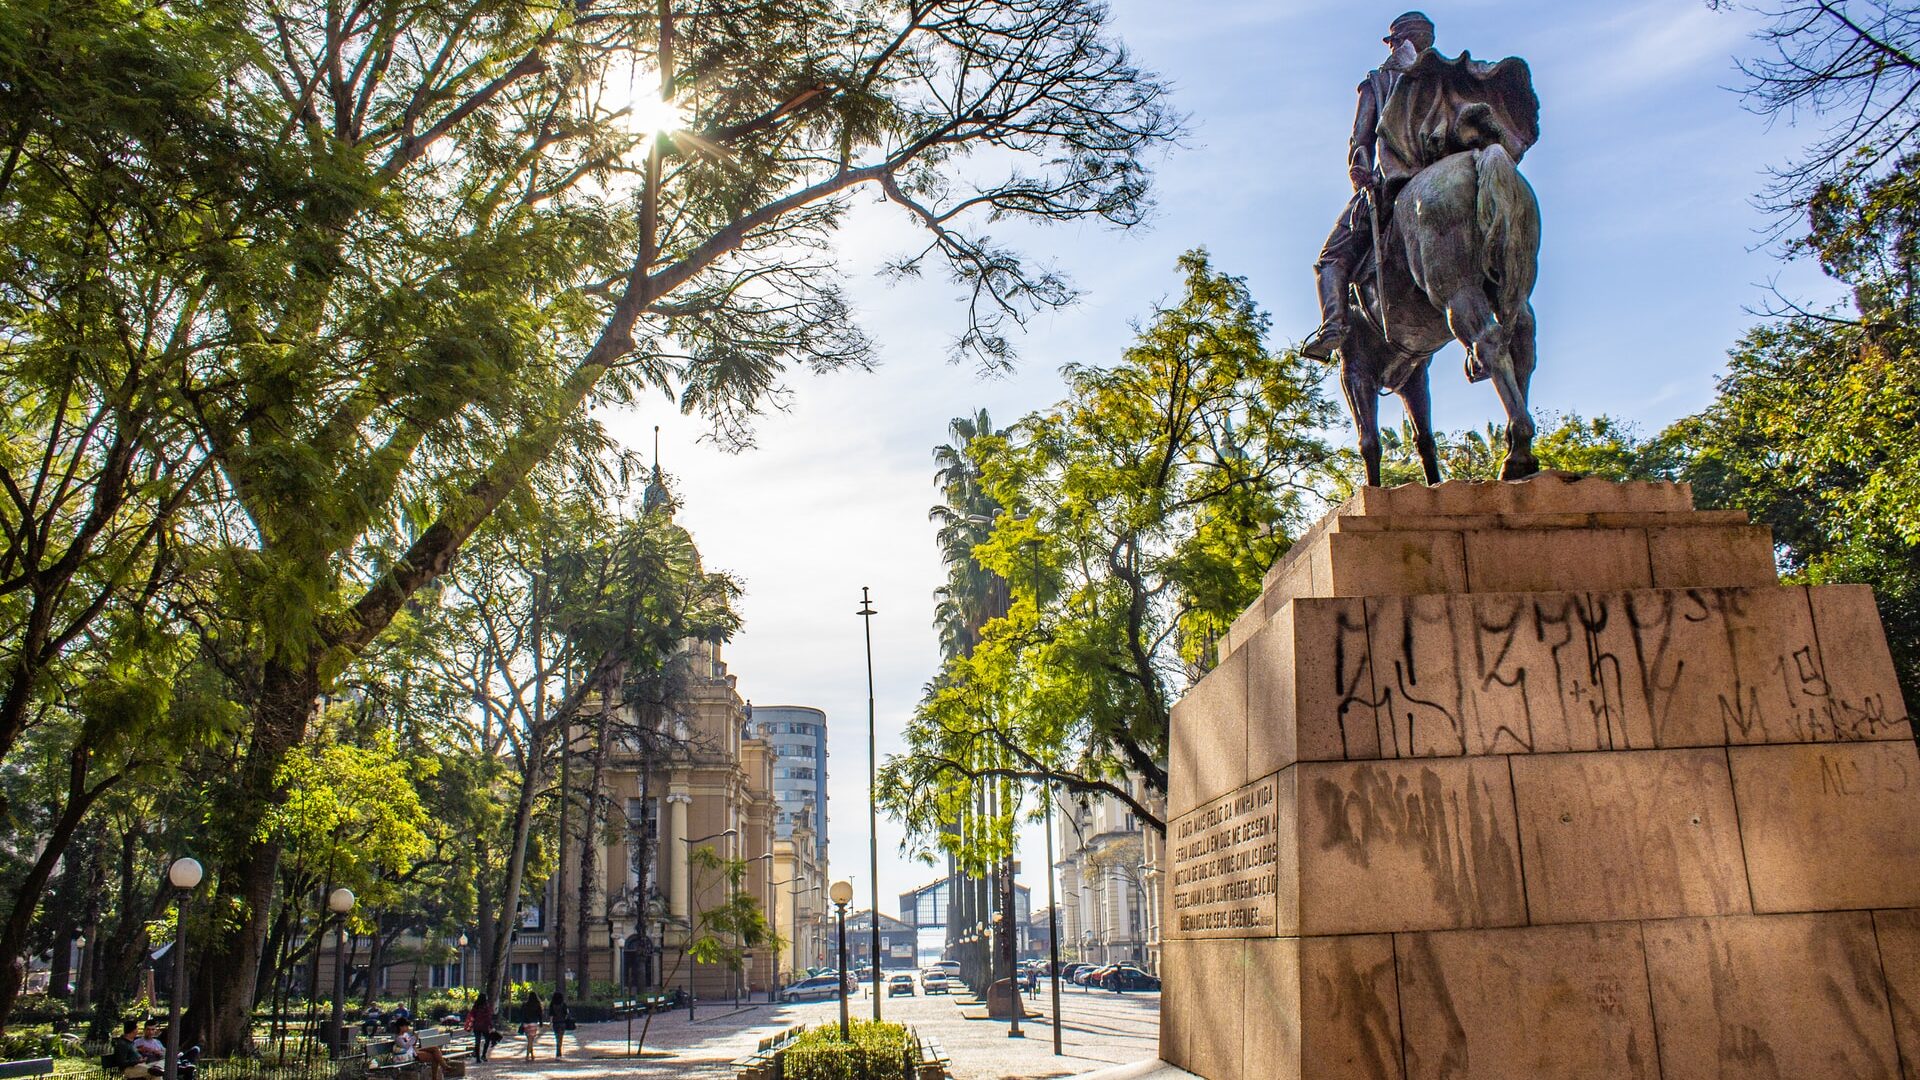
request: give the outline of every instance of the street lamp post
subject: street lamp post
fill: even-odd
[[[458,985],[463,1003],[470,1006],[471,1002],[466,993],[465,980],[468,950],[470,939],[464,931],[457,937]]]
[[[174,978],[170,996],[168,1035],[165,1058],[165,1080],[177,1080],[181,1038],[182,1003],[186,988],[187,969],[185,961],[187,899],[202,880],[203,868],[198,861],[190,857],[182,857],[174,861],[168,868],[168,880],[176,891],[176,927],[173,945],[174,959]]]
[[[777,930],[775,924],[777,917],[774,901],[776,888],[797,883],[801,878],[797,876],[777,882],[772,881],[769,867],[766,917],[768,928],[770,959],[770,980],[768,990],[768,1000],[769,1006],[777,1002],[781,975],[779,966],[781,953],[777,940]],[[789,950],[797,948],[795,941],[789,940]],[[790,902],[790,908],[798,906]],[[797,917],[794,921],[797,927]]]
[[[1059,909],[1056,893],[1053,842],[1053,788],[1051,782],[1043,785],[1045,801],[1046,868],[1049,908],[1049,954],[1052,1018],[1053,1051],[1056,1056],[1062,1055],[1062,1040],[1060,1006]]]
[[[871,627],[871,617],[877,613],[871,604],[868,587],[862,587],[862,606],[857,613],[862,617],[865,631],[869,716],[869,799],[871,901],[872,921],[871,939],[873,1020],[881,1021],[882,1011],[880,984],[881,946],[880,942],[877,820],[877,760],[875,736],[875,706]]]
[[[344,999],[346,991],[346,916],[355,907],[356,898],[350,889],[339,887],[330,892],[327,902],[329,911],[336,916],[335,943],[335,985],[331,1013],[332,1056],[337,1059],[345,1054],[346,1046]]]
[[[837,973],[841,1037],[843,1042],[850,1041],[850,1033],[847,991],[848,964],[845,922],[846,906],[852,900],[853,892],[851,884],[843,880],[836,882],[831,886],[830,897],[835,906],[838,932],[838,968]]]
[[[694,887],[694,853],[698,844],[730,836],[738,836],[738,830],[730,828],[717,833],[685,841],[687,845],[686,864],[688,895],[688,909],[687,914],[689,938],[687,944],[689,965],[688,969],[687,1002],[689,1023],[695,1019],[694,975],[698,962],[691,957],[692,937],[695,924],[693,907],[697,904]]]

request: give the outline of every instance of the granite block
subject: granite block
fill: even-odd
[[[1170,710],[1169,751],[1169,815],[1177,816],[1244,783],[1248,778],[1245,770],[1247,725],[1247,661],[1243,654],[1230,655],[1197,683]]]
[[[1824,703],[1817,684],[1796,677],[1795,671],[1819,669],[1819,650],[1804,589],[1798,586],[1739,589],[1649,590],[1625,594],[1623,623],[1632,641],[1630,678],[1636,680],[1650,708],[1655,741],[1665,747],[1809,741],[1814,735],[1807,722],[1808,711]]]
[[[1427,515],[1686,512],[1693,509],[1690,485],[1682,483],[1656,482],[1619,482],[1547,470],[1521,481],[1447,481],[1435,486],[1408,484],[1390,488],[1364,488],[1342,505],[1335,513],[1381,515]]]
[[[1167,832],[1169,885],[1163,933],[1168,939],[1264,937],[1297,933],[1297,843],[1295,773],[1291,769],[1255,780],[1172,819]]]
[[[1298,771],[1300,933],[1314,935],[1516,925],[1526,921],[1510,775],[1503,759],[1455,758],[1416,762],[1300,763]]]
[[[1529,916],[1534,925],[1750,912],[1751,908],[1726,758],[1722,749],[1654,750],[1519,756],[1511,757]]]
[[[1822,666],[1817,672],[1803,673],[1796,667],[1796,679],[1804,675],[1811,691],[1825,690],[1828,696],[1816,715],[1824,719],[1836,738],[1907,740],[1912,738],[1911,722],[1895,672],[1870,585],[1828,585],[1807,589]]]
[[[1855,908],[1899,908],[1920,906],[1920,758],[1912,742],[1857,742],[1728,749],[1754,908],[1758,912],[1821,911]]]
[[[1247,746],[1249,776],[1261,776],[1299,760],[1365,760],[1379,757],[1379,728],[1373,703],[1375,697],[1368,644],[1365,602],[1355,597],[1295,600],[1276,614],[1247,644],[1249,719]]]
[[[1455,614],[1468,641],[1460,660],[1469,691],[1464,722],[1471,753],[1501,753],[1612,750],[1654,747],[1652,720],[1643,684],[1634,676],[1634,642],[1619,611],[1631,594],[1573,593],[1481,594],[1455,601],[1464,610]]]
[[[1655,921],[1642,924],[1664,1080],[1721,1080],[1728,1077],[1826,1078],[1830,1077],[1889,1078],[1899,1076],[1893,1033],[1870,917],[1866,911],[1811,914],[1741,916]]]
[[[1778,583],[1771,532],[1765,525],[1708,525],[1687,523],[1682,526],[1647,529],[1653,586],[1664,588],[1717,587],[1762,587]]]
[[[1471,1077],[1482,1080],[1660,1080],[1661,1075],[1638,923],[1396,935],[1407,1079]]]
[[[1411,758],[1460,755],[1472,752],[1464,722],[1469,682],[1464,681],[1467,668],[1466,645],[1462,639],[1461,598],[1446,596],[1386,596],[1369,598],[1365,606],[1377,715],[1380,722],[1380,757]]]
[[[1463,533],[1469,592],[1619,591],[1651,587],[1653,583],[1645,529],[1584,529],[1555,531],[1549,534],[1523,530],[1488,530]]]
[[[1393,532],[1389,533],[1328,533],[1325,538],[1329,576],[1324,593],[1336,596],[1379,596],[1466,592],[1468,581],[1461,534],[1452,532]]]
[[[1401,1080],[1399,1011],[1391,936],[1374,935],[1349,937],[1285,938],[1249,942],[1245,1008],[1246,1032],[1244,1056],[1249,1071],[1264,1080]]]
[[[1239,940],[1199,940],[1183,942],[1180,950],[1187,964],[1182,989],[1190,1011],[1176,1033],[1181,1058],[1168,1060],[1209,1080],[1263,1080],[1264,1070],[1246,1071],[1244,1058],[1245,986],[1248,971],[1246,943]],[[1163,1032],[1163,1057],[1166,1038]]]
[[[1920,1080],[1920,910],[1904,909],[1872,912],[1877,949],[1888,994],[1896,1045],[1900,1060],[1903,1080]]]

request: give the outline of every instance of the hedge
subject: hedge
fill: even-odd
[[[838,1024],[826,1024],[807,1031],[781,1050],[781,1076],[786,1080],[912,1080],[915,1066],[914,1039],[904,1025],[872,1021],[858,1021],[849,1026],[850,1041],[840,1041]]]

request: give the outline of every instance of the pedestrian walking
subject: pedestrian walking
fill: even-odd
[[[543,1004],[539,996],[532,989],[528,989],[522,1000],[520,1007],[520,1032],[525,1042],[525,1056],[527,1060],[535,1060],[535,1047],[543,1016]]]
[[[574,1026],[563,992],[557,989],[549,1004],[548,1018],[553,1027],[556,1049],[556,1060],[564,1057],[564,1046],[563,1041],[565,1033]]]
[[[475,1061],[486,1062],[490,1050],[494,1042],[494,1015],[489,996],[482,992],[469,1010],[465,1025],[475,1038],[474,1051]]]

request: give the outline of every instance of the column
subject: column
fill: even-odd
[[[669,825],[667,851],[662,866],[671,884],[670,895],[670,908],[672,916],[684,920],[691,920],[689,880],[687,865],[688,814],[691,797],[682,785],[675,785],[666,799],[669,806]]]

